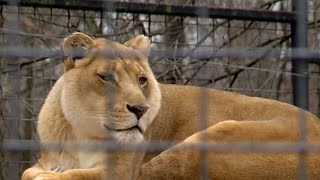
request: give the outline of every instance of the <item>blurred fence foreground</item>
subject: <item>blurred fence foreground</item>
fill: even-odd
[[[130,38],[143,33],[151,39],[152,50],[149,60],[151,66],[159,82],[176,84],[200,86],[238,92],[249,95],[263,97],[293,104],[320,116],[320,3],[316,0],[259,0],[255,1],[245,0],[228,1],[214,0],[185,0],[158,1],[154,0],[138,1],[104,1],[100,0],[80,1],[63,0],[57,1],[27,0],[0,0],[0,179],[20,179],[21,173],[38,160],[38,139],[36,131],[36,124],[37,116],[45,97],[58,78],[63,72],[63,68],[60,47],[62,39],[76,31],[84,32],[93,37],[102,37],[120,42],[124,42]],[[315,146],[314,151],[320,151]]]

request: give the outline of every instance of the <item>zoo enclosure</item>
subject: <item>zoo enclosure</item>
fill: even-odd
[[[216,1],[174,1],[169,3],[157,4],[153,1],[141,2],[97,1],[52,1],[44,2],[40,0],[26,1],[1,1],[0,31],[2,40],[0,53],[1,61],[1,97],[1,147],[1,170],[0,174],[2,178],[11,177],[18,178],[15,172],[20,172],[35,161],[37,154],[26,150],[35,149],[29,144],[38,140],[35,131],[36,117],[45,96],[50,88],[61,73],[61,62],[59,44],[62,38],[75,31],[85,32],[95,37],[105,37],[112,40],[123,41],[134,35],[145,34],[151,38],[153,49],[150,59],[150,63],[159,81],[165,83],[189,84],[236,91],[246,94],[272,98],[291,103],[291,95],[294,104],[305,109],[314,108],[310,111],[319,115],[319,98],[320,94],[319,75],[319,24],[319,5],[316,0],[312,1],[301,0],[285,1],[277,0],[269,1],[261,0],[254,4],[249,1],[242,0],[235,3]],[[20,155],[15,155],[13,152],[19,151]],[[312,8],[307,9],[307,3]],[[287,89],[292,86],[292,92]],[[288,82],[292,77],[292,84]],[[252,78],[256,82],[249,82]],[[308,43],[308,39],[313,41]]]

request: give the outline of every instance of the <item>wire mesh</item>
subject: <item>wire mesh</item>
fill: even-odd
[[[94,37],[102,37],[116,41],[123,42],[137,35],[144,34],[150,38],[153,52],[148,60],[159,83],[189,85],[193,85],[239,92],[243,94],[273,99],[293,104],[291,76],[296,75],[291,72],[292,64],[290,60],[292,56],[300,55],[291,53],[292,28],[288,22],[275,22],[252,20],[239,20],[223,18],[169,15],[163,14],[157,15],[152,12],[145,12],[135,13],[107,11],[87,8],[78,10],[47,6],[14,6],[19,3],[12,1],[10,6],[1,4],[0,15],[0,44],[1,48],[0,101],[0,135],[1,141],[10,151],[1,151],[0,158],[0,179],[19,179],[22,172],[33,164],[39,157],[36,145],[23,145],[24,140],[30,140],[36,144],[38,140],[36,129],[37,116],[47,94],[58,78],[63,72],[62,60],[59,52],[62,39],[76,31],[84,32]],[[163,4],[182,6],[187,5],[194,7],[205,6],[219,8],[270,11],[278,13],[291,11],[292,1],[266,0],[251,1],[247,0],[231,1],[202,1],[198,0],[186,1],[162,1]],[[319,29],[320,6],[318,0],[309,0],[308,23],[308,51],[304,51],[303,57],[309,56],[313,60],[320,57],[318,53],[320,37]],[[310,111],[320,117],[320,63],[310,63],[308,75],[309,81],[309,103]],[[302,151],[306,148],[313,149],[308,146],[296,147],[276,145],[270,146],[266,144],[247,148],[252,151],[267,150],[269,146],[271,152],[280,151]],[[155,151],[163,150],[173,145],[169,143],[165,146],[154,144]],[[110,147],[98,147],[116,150],[122,148],[111,144]],[[151,3],[155,6],[159,5],[159,1],[150,1],[141,4]],[[6,144],[6,140],[18,140],[13,144]],[[203,103],[201,109],[205,109],[207,104]],[[240,143],[238,150],[244,149]],[[209,149],[219,149],[218,145]],[[228,151],[223,146],[220,151]],[[314,147],[314,151],[319,151],[319,147]],[[206,100],[204,91],[202,99]],[[108,10],[113,7],[103,7]],[[200,119],[206,119],[204,114]],[[204,123],[201,129],[206,129]],[[234,150],[236,145],[230,145]],[[205,159],[205,153],[200,159]],[[129,3],[141,3],[133,1]],[[200,174],[206,174],[205,170]],[[206,179],[206,175],[201,178]],[[204,12],[195,12],[199,14]]]

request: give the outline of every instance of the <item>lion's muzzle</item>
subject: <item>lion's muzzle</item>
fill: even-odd
[[[138,120],[142,117],[149,108],[148,106],[144,105],[135,105],[133,106],[127,105],[127,109],[134,114],[136,115],[134,116],[136,116]]]

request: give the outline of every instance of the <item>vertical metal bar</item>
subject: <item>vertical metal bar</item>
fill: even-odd
[[[304,109],[308,110],[309,106],[308,87],[308,62],[300,58],[292,57],[292,69],[293,77],[292,75],[293,95],[293,101],[294,105]],[[292,32],[292,46],[293,50],[298,52],[303,51],[307,48],[308,44],[307,37],[308,30],[307,26],[308,20],[308,13],[307,15],[308,4],[307,0],[292,0],[292,10],[294,11],[296,18],[291,24]]]
[[[7,126],[5,131],[9,132],[8,133],[6,138],[18,140],[21,136],[20,131],[20,112],[21,114],[20,107],[20,87],[21,77],[19,63],[19,59],[10,58],[7,60],[13,62],[13,66],[18,70],[10,72],[10,81],[7,86],[10,87],[11,92],[10,94],[13,98],[9,101],[10,103],[7,107],[9,111],[8,116],[13,119],[7,121],[8,126]],[[4,156],[6,161],[11,161],[6,164],[4,172],[4,177],[9,177],[9,179],[15,180],[20,179],[20,163],[18,163],[22,158],[21,154],[14,151],[7,151]],[[8,10],[11,14],[12,20],[8,22],[8,30],[15,30],[19,31],[19,9],[18,5],[21,0],[12,0],[9,4],[13,6],[8,6]],[[8,45],[12,47],[19,48],[21,44],[20,36],[12,35],[7,35],[8,41]]]
[[[5,130],[5,123],[3,109],[4,105],[3,100],[3,88],[2,86],[4,81],[2,77],[3,77],[2,74],[5,67],[6,59],[2,57],[0,57],[0,148],[4,138]],[[4,179],[4,168],[3,168],[5,164],[4,161],[4,153],[0,151],[0,179]],[[4,23],[3,11],[3,7],[1,4],[0,9],[0,28],[2,28]],[[4,34],[2,31],[0,34],[1,39],[0,37],[0,45],[1,48],[5,47],[4,44]]]
[[[199,131],[203,131],[208,128],[207,124],[208,120],[208,94],[207,89],[201,89],[199,98],[200,102],[199,107],[200,105],[199,116]],[[207,180],[209,179],[208,174],[208,160],[207,162],[208,156],[208,149],[202,149],[198,152],[199,154],[199,180]],[[201,27],[200,28],[201,24],[199,23],[199,19],[197,16],[196,21],[196,37],[197,39],[196,46],[201,46],[200,38],[201,39],[202,38],[199,31]],[[200,139],[200,143],[206,143],[207,141],[207,134],[204,132],[205,133],[201,133]],[[196,72],[196,82],[199,86],[200,82],[199,79],[201,78],[200,73]],[[201,68],[202,64],[201,61],[197,61],[197,66],[198,66],[196,70],[197,71]],[[198,52],[196,50],[195,54],[197,60],[198,58]],[[207,13],[205,12],[196,12],[199,13]]]
[[[308,0],[292,0],[292,9],[294,12],[296,17],[295,18],[291,25],[292,31],[292,46],[293,50],[297,53],[303,52],[308,46],[308,11]],[[293,90],[293,95],[294,105],[304,109],[308,110],[309,106],[308,85],[308,62],[301,58],[292,57],[292,70],[293,74],[292,78]],[[307,168],[306,166],[305,151],[299,152],[298,174],[297,178],[301,180],[307,179]],[[298,122],[299,127],[300,139],[300,143],[305,143],[306,135],[306,121],[305,115],[301,110]]]
[[[207,125],[208,119],[208,93],[207,89],[203,88],[202,89],[200,93],[200,106],[199,123],[199,127],[200,131],[204,131],[209,126]],[[208,156],[208,149],[203,149],[199,152],[199,179],[202,180],[207,180],[209,179],[208,174],[208,160],[207,162]],[[208,138],[207,139],[207,134],[204,132],[200,137],[200,143],[206,143]]]

